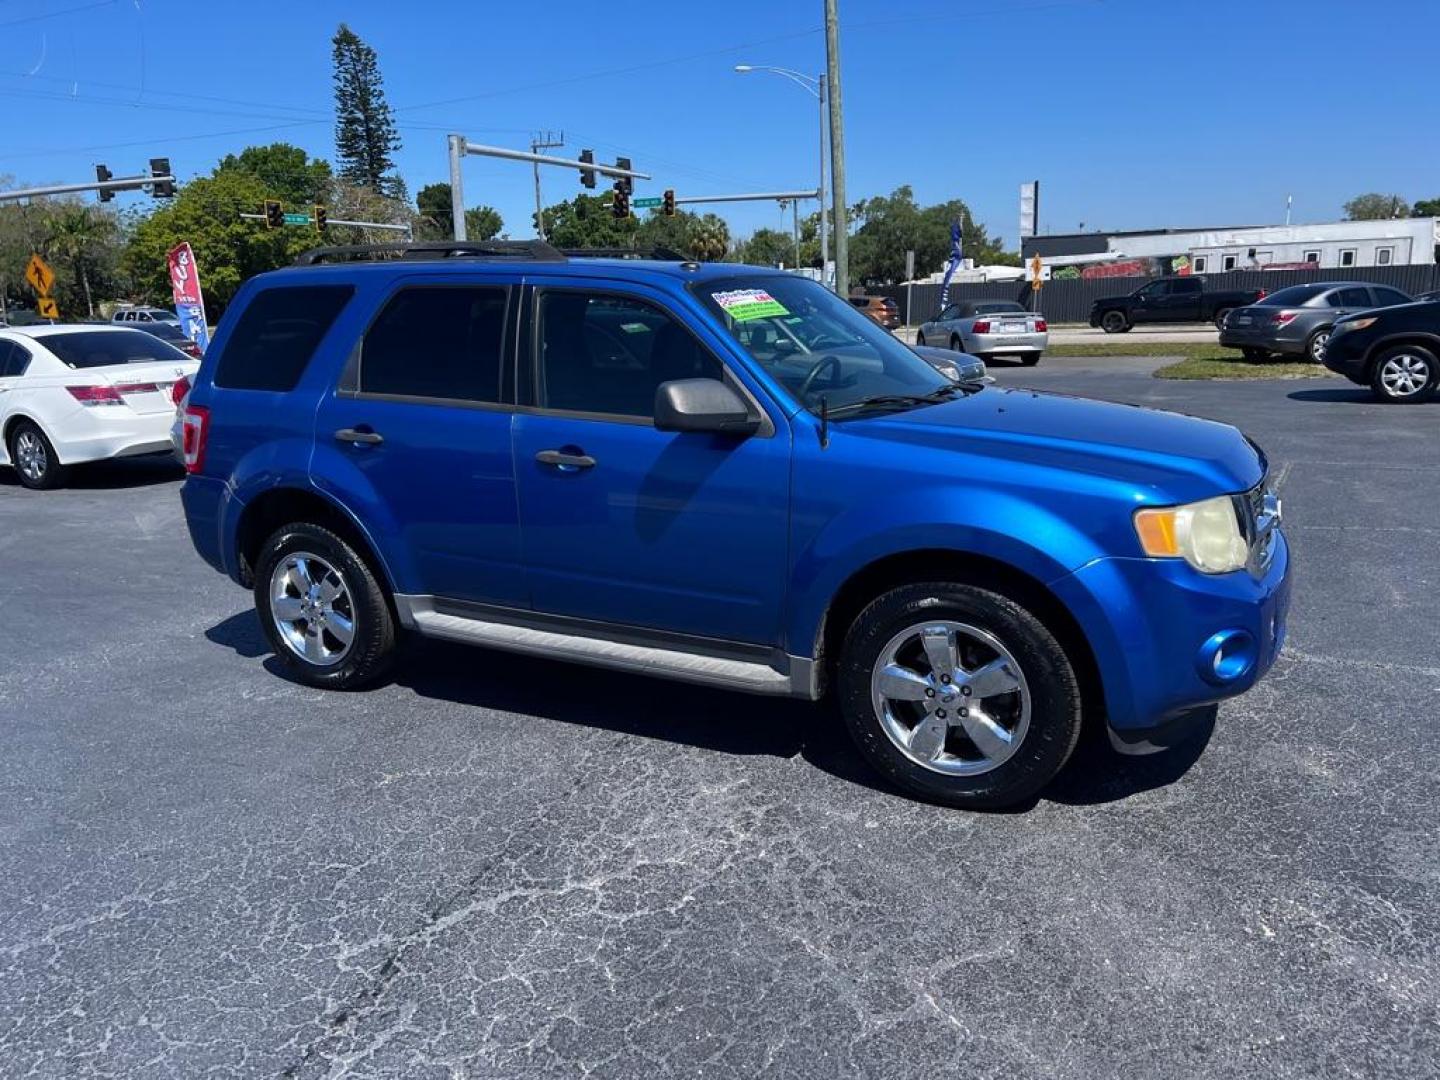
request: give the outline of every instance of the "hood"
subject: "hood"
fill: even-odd
[[[1110,403],[1048,392],[990,387],[946,403],[887,415],[846,421],[836,427],[858,437],[959,452],[969,455],[1109,478],[1135,487],[1147,503],[1183,502],[1250,489],[1263,478],[1267,466],[1261,451],[1231,425],[1145,407]]]
[[[1135,292],[1126,294],[1107,296],[1098,298],[1092,301],[1092,307],[1118,303],[1134,298]]]

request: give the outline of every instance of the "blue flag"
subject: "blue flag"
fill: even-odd
[[[951,251],[942,284],[940,303],[941,311],[948,305],[949,288],[952,277],[962,260],[962,234],[961,225],[958,221],[951,224]]]

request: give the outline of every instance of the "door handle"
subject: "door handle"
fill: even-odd
[[[596,465],[596,460],[592,457],[582,453],[578,454],[555,450],[544,450],[536,453],[535,460],[541,464],[555,466],[564,471],[571,471],[579,469],[587,469]]]
[[[377,445],[383,443],[383,437],[378,433],[373,431],[350,428],[344,428],[334,432],[334,438],[342,442],[363,445]]]

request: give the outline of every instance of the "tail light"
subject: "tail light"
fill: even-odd
[[[1035,321],[1035,332],[1044,332],[1048,330],[1048,326],[1047,321],[1043,318],[1037,318]]]
[[[203,470],[210,415],[209,409],[203,406],[187,405],[183,416],[182,437],[182,455],[186,472],[192,474],[197,473]]]
[[[109,385],[94,385],[90,386],[66,386],[67,392],[82,405],[90,407],[113,405],[122,405],[123,401],[117,388]]]
[[[1298,311],[1287,310],[1283,310],[1272,316],[1271,322],[1276,325],[1284,325],[1290,322],[1298,315]]]
[[[991,322],[988,320],[976,320],[972,326],[972,332],[978,334],[988,334],[991,330]]]
[[[1257,302],[1264,299],[1268,294],[1267,290],[1262,288],[1259,291],[1257,298]]]
[[[183,376],[173,384],[171,391],[172,403],[178,407],[192,386],[188,376]]]

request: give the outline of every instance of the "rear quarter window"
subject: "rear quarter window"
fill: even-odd
[[[318,344],[353,294],[353,288],[345,284],[269,288],[257,294],[249,303],[230,334],[216,368],[213,384],[224,389],[254,390],[284,392],[296,387]]]

